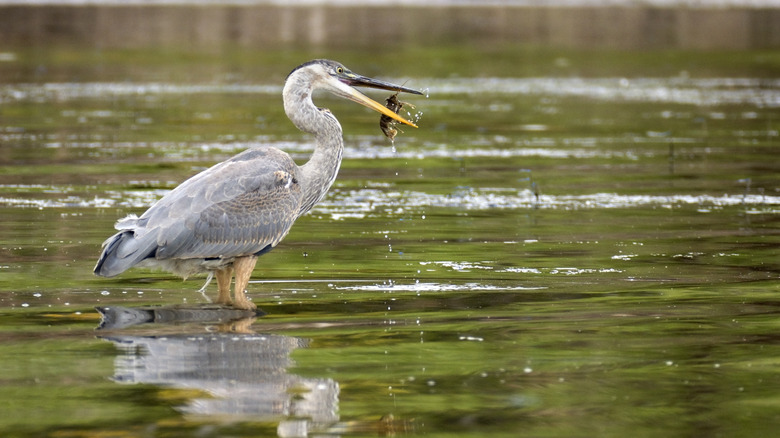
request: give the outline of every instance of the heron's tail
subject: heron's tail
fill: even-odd
[[[113,277],[125,271],[134,266],[146,258],[154,256],[157,246],[154,239],[142,239],[137,238],[134,230],[123,230],[112,236],[103,243],[103,251],[94,269],[96,275],[107,277]]]

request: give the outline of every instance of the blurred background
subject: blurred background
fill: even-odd
[[[316,56],[332,56],[364,68],[381,65],[386,74],[401,72],[414,76],[576,74],[676,73],[663,55],[708,51],[772,50],[780,46],[779,12],[773,0],[680,0],[456,1],[415,2],[411,1],[150,1],[0,1],[0,37],[5,51],[0,80],[8,83],[41,79],[48,72],[62,67],[59,80],[87,80],[93,76],[108,80],[154,79],[148,75],[174,75],[177,80],[228,80],[221,75],[238,75],[238,79],[258,81],[280,68]],[[551,50],[584,53],[567,63],[552,57]],[[160,66],[181,67],[168,73]],[[604,51],[614,54],[606,60]]]

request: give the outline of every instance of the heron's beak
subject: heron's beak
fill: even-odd
[[[391,118],[397,121],[416,128],[415,124],[405,119],[387,108],[383,105],[371,99],[352,87],[357,86],[369,87],[374,88],[408,93],[422,95],[421,91],[379,80],[366,77],[349,72],[341,80],[351,87],[343,87],[348,89],[344,97],[378,112]]]

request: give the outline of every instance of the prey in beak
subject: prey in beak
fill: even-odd
[[[351,87],[367,87],[398,92],[404,92],[419,95],[424,95],[421,91],[403,86],[371,78],[356,74],[343,67],[336,68],[336,75],[340,82],[341,82],[349,87],[340,87],[340,95],[348,99],[365,106],[380,113],[384,116],[388,117],[396,121],[416,128],[417,126],[412,122],[407,120],[392,110],[366,96],[362,93]]]

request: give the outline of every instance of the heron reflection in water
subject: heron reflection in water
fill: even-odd
[[[135,266],[160,268],[184,277],[204,272],[216,276],[218,287],[217,303],[248,310],[257,308],[246,296],[245,291],[258,257],[273,248],[286,236],[296,219],[306,213],[323,198],[334,181],[340,166],[343,150],[342,127],[329,110],[315,106],[311,94],[319,89],[356,102],[410,126],[414,124],[351,87],[360,86],[417,94],[421,91],[355,74],[338,62],[327,60],[313,60],[297,67],[287,77],[283,91],[283,101],[286,114],[296,127],[315,136],[316,146],[308,162],[299,167],[288,154],[276,148],[264,147],[249,149],[190,178],[161,199],[139,217],[132,215],[118,221],[114,228],[120,231],[103,242],[103,251],[94,269],[95,274],[107,277],[115,276]],[[230,284],[235,273],[234,300],[230,296]]]

